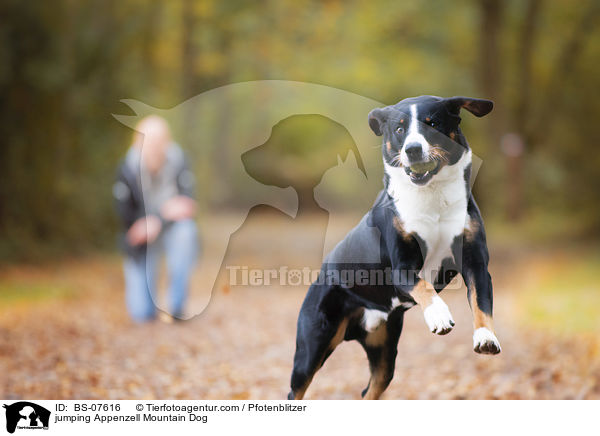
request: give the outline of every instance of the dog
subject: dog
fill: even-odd
[[[492,283],[488,268],[489,257],[482,218],[469,186],[472,152],[459,126],[461,109],[466,110],[480,118],[493,110],[493,101],[477,98],[420,96],[405,99],[394,105],[372,110],[368,116],[369,125],[374,134],[383,137],[382,150],[384,169],[384,187],[370,210],[325,259],[318,278],[309,288],[298,317],[296,343],[289,399],[302,399],[314,375],[341,341],[357,340],[363,347],[368,357],[371,375],[367,387],[361,392],[364,399],[379,399],[393,378],[398,341],[402,330],[404,313],[416,304],[421,307],[428,328],[435,334],[444,335],[450,332],[455,324],[448,307],[438,294],[460,273],[467,287],[467,297],[473,313],[473,350],[481,354],[497,354],[502,350],[494,331],[492,319]]]

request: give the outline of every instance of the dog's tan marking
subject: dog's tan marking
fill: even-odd
[[[305,385],[296,392],[294,392],[294,400],[302,400],[305,394],[306,390],[308,386],[312,380],[313,377],[311,376],[309,381],[308,379]],[[314,372],[313,375],[314,377]]]
[[[307,379],[304,385],[295,392],[294,393],[294,400],[301,400],[304,396],[307,389],[312,381],[314,375],[322,366],[324,362],[326,355],[331,352],[343,341],[348,323],[350,318],[345,318],[340,324],[334,336],[330,342],[327,353],[322,356],[319,364],[310,375]]]
[[[365,339],[366,344],[370,346],[380,346],[384,344],[387,338],[387,322],[383,322],[373,331],[368,333]]]
[[[431,119],[430,117],[426,117],[425,119],[428,123],[429,121],[430,123]]]
[[[366,400],[378,400],[381,396],[389,384],[387,366],[387,359],[383,358],[380,361],[378,366],[371,371],[371,377],[369,383],[369,387],[363,399]]]
[[[409,242],[412,238],[411,234],[407,232],[406,231],[399,217],[395,216],[394,215],[393,221],[393,225],[396,230],[401,237],[407,242]]]
[[[343,341],[348,324],[349,320],[348,318],[345,318],[340,324],[336,333],[333,338],[330,342],[329,349],[333,351],[339,344]]]
[[[474,240],[480,229],[480,225],[479,222],[473,219],[468,220],[468,224],[465,228],[464,233],[464,237],[467,242],[471,242]]]
[[[410,293],[410,295],[417,303],[423,310],[429,306],[432,302],[433,297],[438,295],[433,286],[424,280],[420,280],[415,286]]]
[[[390,141],[387,141],[386,144],[386,148],[388,152],[391,152],[391,145]]]
[[[440,162],[441,163],[440,168],[448,162],[449,158],[448,156],[449,154],[447,151],[442,148],[437,144],[436,144],[430,149],[429,153],[430,157]]]
[[[479,328],[484,327],[488,329],[493,333],[495,333],[493,326],[493,320],[491,316],[482,311],[479,307],[477,303],[477,290],[473,279],[470,279],[469,282],[470,295],[469,296],[469,301],[473,314],[473,322],[474,330],[477,330]]]
[[[453,140],[455,139],[456,135],[456,133],[455,132],[451,132],[449,135],[449,137]]]

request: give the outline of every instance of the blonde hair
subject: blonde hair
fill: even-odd
[[[171,134],[168,122],[162,117],[152,114],[154,115],[149,115],[141,119],[136,125],[132,137],[131,146],[141,146],[144,135],[151,135],[162,134],[166,139],[171,140]]]

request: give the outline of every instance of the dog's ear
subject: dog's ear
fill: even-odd
[[[480,99],[460,96],[457,96],[446,99],[448,107],[451,112],[458,114],[461,108],[463,108],[467,110],[473,114],[478,117],[482,117],[488,114],[493,108],[494,103],[490,100]]]
[[[387,120],[387,113],[386,108],[376,108],[371,111],[368,116],[368,120],[370,128],[377,136],[381,136],[383,133],[382,126]]]

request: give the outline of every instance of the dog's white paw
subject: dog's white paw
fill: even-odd
[[[444,301],[438,296],[434,296],[432,299],[432,303],[423,310],[425,320],[429,328],[432,332],[440,335],[444,335],[450,332],[455,324],[448,307]]]
[[[498,340],[494,334],[488,328],[482,327],[475,330],[473,337],[473,348],[476,353],[485,354],[497,354],[501,352],[501,348]]]

